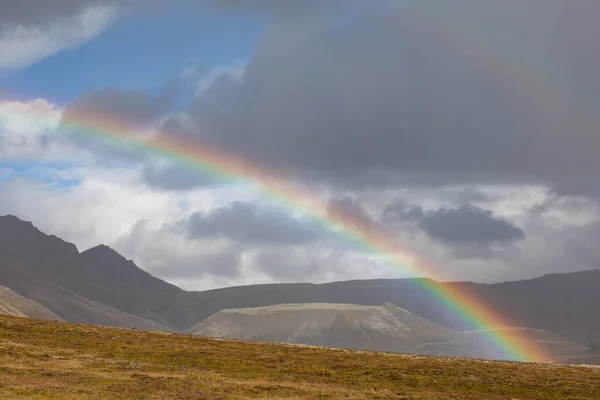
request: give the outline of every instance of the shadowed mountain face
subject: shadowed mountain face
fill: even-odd
[[[135,292],[128,293],[119,286],[118,278],[99,270],[84,258],[73,244],[65,242],[54,236],[48,236],[36,229],[31,223],[24,222],[12,216],[0,217],[0,283],[15,292],[40,304],[67,321],[74,322],[130,327],[142,329],[163,330],[171,329],[159,320],[147,318],[150,313],[146,312],[144,302]],[[135,309],[136,313],[132,313],[127,310]]]
[[[388,302],[447,329],[464,331],[476,328],[465,324],[419,287],[415,279],[354,281],[323,284],[277,284],[236,287],[199,292],[187,292],[150,275],[108,247],[100,246],[80,253],[74,245],[39,231],[32,224],[11,216],[0,217],[0,284],[15,293],[31,300],[67,321],[128,327],[147,330],[163,330],[184,331],[222,310],[294,303],[332,303],[379,307]],[[542,330],[585,344],[600,343],[600,317],[598,311],[600,300],[600,270],[574,273],[551,275],[531,280],[488,285],[471,283],[446,283],[462,287],[506,317],[512,326]],[[429,344],[425,352],[435,352],[435,345]]]

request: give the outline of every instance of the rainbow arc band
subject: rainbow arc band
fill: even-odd
[[[164,157],[188,168],[225,180],[237,180],[256,185],[265,193],[292,211],[303,211],[310,221],[342,237],[362,250],[382,258],[401,271],[417,276],[426,276],[432,279],[414,279],[415,284],[471,326],[479,330],[489,345],[499,350],[505,359],[519,361],[545,362],[551,360],[547,353],[521,329],[491,329],[515,325],[485,304],[461,285],[439,283],[443,278],[425,259],[403,247],[384,231],[340,210],[330,210],[312,193],[292,184],[284,177],[262,168],[258,163],[240,158],[200,143],[177,139],[176,135],[163,134],[151,139],[140,139],[130,134],[135,129],[125,123],[98,114],[78,112],[64,117],[60,129],[74,135],[90,138],[114,146],[135,150],[158,157]]]

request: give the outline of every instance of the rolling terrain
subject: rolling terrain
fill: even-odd
[[[307,304],[285,304],[265,307],[224,310],[217,313],[189,329],[188,333],[209,337],[270,342],[277,342],[380,351],[433,355],[499,359],[503,357],[481,334],[483,330],[465,331],[456,331],[443,327],[388,303],[381,306],[366,306],[325,303],[309,303]],[[522,328],[494,328],[493,331],[517,331],[535,341],[552,356],[552,361],[561,362],[565,356],[585,355],[587,348],[576,342],[565,340],[557,335],[541,330]]]
[[[40,231],[33,224],[11,216],[2,216],[0,220],[0,285],[5,288],[4,313],[90,324],[122,327],[153,331],[186,332],[206,325],[206,320],[225,310],[293,304],[328,303],[371,307],[369,312],[382,313],[385,308],[394,307],[428,322],[439,330],[468,332],[476,327],[466,325],[421,289],[417,279],[382,280],[361,280],[320,284],[300,283],[259,285],[218,289],[201,292],[188,292],[152,276],[107,246],[101,245],[82,252],[74,245]],[[479,284],[467,282],[444,283],[463,287],[511,321],[514,329],[521,329],[547,343],[553,353],[575,362],[596,362],[600,359],[594,349],[600,341],[600,321],[597,310],[600,303],[600,269],[566,274],[557,274],[524,281],[493,284]],[[485,349],[473,354],[473,346],[463,346],[464,340],[438,340],[430,337],[426,329],[419,331],[420,343],[408,343],[405,338],[393,340],[375,331],[365,332],[359,317],[339,317],[334,325],[328,320],[334,313],[322,310],[319,319],[323,326],[314,328],[322,337],[315,342],[315,334],[307,333],[301,341],[337,347],[366,347],[381,350],[406,351],[409,345],[417,353],[466,356],[487,354]],[[284,317],[281,312],[280,318],[289,318],[285,330],[270,335],[277,341],[292,341],[287,333],[297,316]],[[240,328],[238,337],[254,336],[268,338],[263,332],[249,334],[257,324],[248,320],[248,326]],[[354,335],[352,339],[346,339],[343,330],[330,330],[330,326],[347,326]],[[28,312],[13,303],[28,304]]]
[[[317,303],[307,304],[288,304],[255,308],[248,308],[225,310],[219,312],[191,328],[188,333],[204,336],[234,339],[291,343],[357,349],[384,350],[402,352],[409,352],[418,345],[429,342],[447,342],[459,339],[459,333],[442,327],[388,303],[382,306],[362,306],[345,304]]]
[[[378,399],[500,400],[600,399],[600,369],[594,367],[489,361],[344,350],[281,344],[270,344],[210,339],[177,334],[142,332],[134,330],[62,323],[4,316],[0,316],[0,398],[55,399],[199,399]]]

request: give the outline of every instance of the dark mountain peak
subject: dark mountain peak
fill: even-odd
[[[54,235],[48,235],[41,231],[29,221],[25,221],[13,215],[0,216],[0,247],[5,247],[13,251],[25,250],[30,251],[47,251],[58,252],[72,256],[80,253],[77,248],[73,243],[67,242],[60,238]]]
[[[99,273],[109,282],[118,282],[122,287],[136,288],[141,290],[156,291],[180,291],[180,289],[151,275],[147,272],[139,268],[133,261],[126,258],[115,250],[108,246],[102,244],[81,253],[84,259]]]
[[[5,227],[10,227],[8,228],[20,226],[24,228],[36,229],[37,230],[34,226],[32,222],[23,220],[13,215],[9,214],[2,216],[0,216],[0,228]]]
[[[82,255],[86,255],[89,257],[93,257],[97,259],[101,258],[102,259],[107,259],[114,262],[118,262],[127,263],[132,261],[127,259],[115,250],[108,246],[103,244],[98,245],[83,252],[82,251]]]

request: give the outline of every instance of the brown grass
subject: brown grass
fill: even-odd
[[[600,399],[600,372],[599,368],[503,362],[494,362],[327,349],[313,347],[226,341],[171,334],[141,332],[130,330],[49,322],[10,317],[0,317],[0,398],[63,399],[265,399],[541,399]]]

